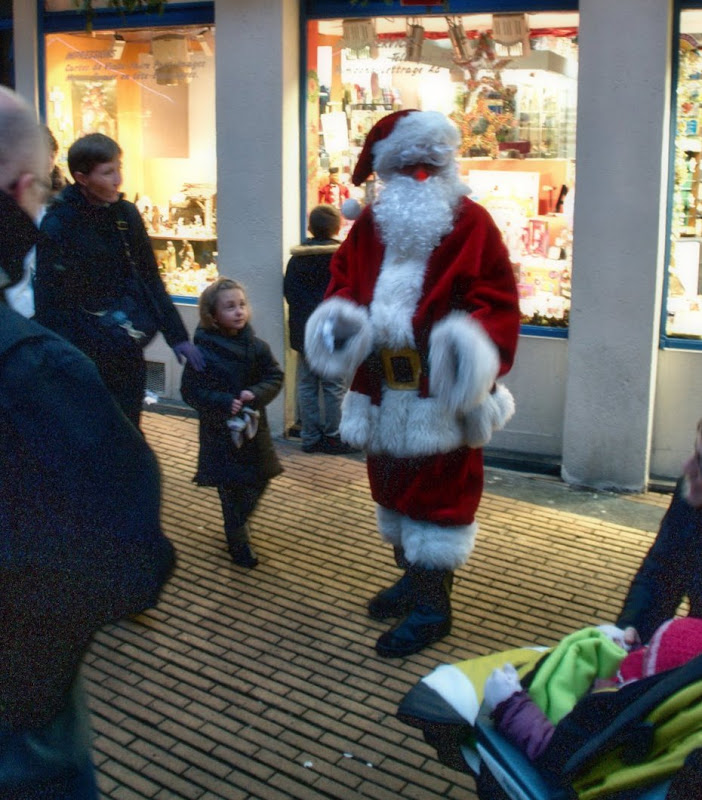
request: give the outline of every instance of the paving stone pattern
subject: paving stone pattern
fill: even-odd
[[[146,412],[143,425],[146,437],[157,453],[163,473],[163,526],[178,550],[178,565],[156,609],[100,631],[88,654],[84,674],[91,705],[95,756],[102,796],[116,800],[188,798],[195,800],[354,800],[358,798],[423,800],[476,798],[471,777],[440,765],[419,732],[395,720],[396,707],[408,689],[437,665],[527,643],[551,644],[578,626],[613,620],[630,578],[651,541],[668,498],[646,495],[655,512],[648,529],[629,527],[582,513],[575,514],[539,497],[536,503],[487,491],[481,504],[478,543],[469,564],[458,572],[454,589],[454,631],[448,639],[408,659],[384,660],[374,655],[373,642],[388,625],[370,620],[364,612],[367,598],[399,577],[389,547],[379,540],[361,456],[303,455],[298,442],[276,442],[286,472],[272,482],[252,522],[253,540],[262,563],[251,572],[233,566],[226,553],[217,490],[197,487],[191,482],[197,454],[197,420],[188,417]]]

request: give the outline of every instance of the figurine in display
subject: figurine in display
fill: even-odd
[[[181,269],[188,269],[192,267],[195,261],[194,249],[188,240],[184,239],[180,250],[178,254],[180,261]]]
[[[166,253],[165,266],[167,271],[175,271],[177,268],[177,262],[176,249],[172,241],[168,240],[166,244]]]
[[[339,167],[330,167],[328,174],[328,183],[320,188],[318,194],[318,203],[332,205],[337,208],[341,208],[342,203],[350,197],[349,188],[339,181]]]
[[[396,563],[405,574],[393,585],[370,600],[367,613],[374,619],[400,618],[375,644],[381,657],[407,657],[450,633],[453,572],[467,561],[474,545],[478,525],[475,519],[483,485],[483,447],[514,413],[514,398],[497,379],[512,367],[519,331],[519,299],[509,255],[497,226],[486,209],[466,197],[455,158],[461,134],[442,113],[405,110],[386,115],[370,130],[351,179],[359,187],[375,172],[382,183],[375,202],[365,207],[330,263],[331,278],[324,301],[314,310],[306,326],[304,349],[311,368],[327,379],[344,377],[352,382],[342,406],[341,440],[367,452],[367,470],[381,538],[394,547]]]
[[[154,206],[152,211],[151,220],[151,228],[154,233],[159,233],[161,229],[162,218],[158,206]]]
[[[151,230],[151,211],[149,206],[145,206],[141,214],[144,226],[149,233]]]

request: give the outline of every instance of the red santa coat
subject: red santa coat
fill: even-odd
[[[476,380],[487,381],[486,392],[496,377],[509,371],[515,354],[519,328],[518,294],[509,257],[500,233],[486,209],[463,196],[453,229],[432,252],[426,264],[411,324],[414,341],[422,366],[418,390],[413,392],[389,390],[377,357],[373,354],[358,365],[344,404],[341,430],[343,438],[368,451],[367,465],[372,496],[377,503],[408,517],[447,526],[472,524],[481,495],[483,478],[482,450],[474,444],[485,440],[484,427],[490,424],[497,394],[483,398],[477,407],[461,407],[462,379],[459,374],[456,396],[449,406],[432,396],[432,369],[448,370],[436,362],[430,340],[440,324],[448,325],[459,351],[467,354],[475,346],[480,363],[487,348],[495,351],[494,368],[478,365]],[[345,301],[370,310],[377,293],[386,253],[370,207],[366,208],[333,258],[326,299],[331,304]],[[374,350],[387,346],[373,329],[372,336]],[[457,365],[451,359],[448,372]],[[484,433],[475,436],[476,425]]]

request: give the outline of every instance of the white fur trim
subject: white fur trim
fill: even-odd
[[[473,409],[464,417],[464,442],[474,449],[484,447],[490,440],[494,431],[502,429],[515,413],[515,403],[511,392],[502,384],[498,383],[494,392],[489,394],[483,403]]]
[[[499,356],[497,348],[480,323],[464,312],[455,311],[450,314],[435,325],[430,335],[429,369],[430,393],[436,397],[447,412],[453,415],[466,414],[485,400],[496,379],[499,368]]]
[[[372,438],[372,432],[377,426],[380,408],[372,405],[369,396],[349,390],[342,401],[342,416],[339,431],[342,439],[354,448],[367,449]]]
[[[396,349],[415,346],[412,318],[422,293],[425,272],[428,262],[424,259],[398,257],[388,246],[374,290],[373,299],[370,305],[369,312],[377,345]]]
[[[373,333],[367,309],[343,298],[332,297],[318,306],[308,320],[305,331],[305,355],[312,369],[323,377],[329,379],[350,378],[360,364],[370,353],[373,347]],[[336,341],[333,353],[328,349],[324,328],[326,323],[331,323],[331,333]]]
[[[502,428],[514,414],[514,399],[507,388],[498,383],[495,393],[488,394],[485,401],[466,415],[451,416],[435,397],[421,398],[414,392],[383,389],[381,406],[373,405],[367,395],[353,391],[347,392],[342,403],[341,437],[352,446],[373,453],[384,453],[396,457],[418,457],[450,452],[464,445],[476,448],[485,446],[490,440],[493,431]]]
[[[402,516],[402,545],[407,559],[410,563],[429,569],[445,569],[454,570],[466,563],[473,549],[478,529],[477,521],[468,525],[452,526],[441,526],[433,522],[419,521]]]
[[[443,167],[453,161],[455,152],[460,142],[460,135],[455,125],[444,115],[438,112],[428,111],[424,112],[413,112],[398,120],[390,134],[376,143],[373,148],[373,165],[380,178],[386,178],[393,172],[404,166],[424,162]]]
[[[401,526],[403,517],[399,513],[378,504],[376,506],[376,515],[378,530],[382,539],[395,547],[400,547],[402,542],[402,528]]]

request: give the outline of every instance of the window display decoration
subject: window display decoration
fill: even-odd
[[[486,157],[497,158],[500,150],[500,144],[514,139],[516,87],[504,87],[498,75],[488,76],[467,80],[462,108],[456,110],[449,116],[457,125],[461,133],[460,155],[467,157]]]
[[[340,206],[345,219],[340,238],[346,236],[356,215],[346,213],[350,204],[363,205],[376,192],[378,181],[371,180],[359,189],[349,184],[350,172],[373,124],[386,115],[406,107],[432,107],[450,116],[461,132],[459,168],[473,199],[489,208],[508,246],[520,294],[522,324],[562,329],[568,327],[572,262],[572,201],[566,213],[562,199],[574,185],[575,99],[577,95],[577,27],[527,29],[525,20],[518,14],[514,31],[506,33],[507,44],[497,44],[490,29],[470,28],[471,15],[442,15],[406,16],[400,24],[374,17],[376,40],[360,49],[346,46],[346,30],[337,19],[323,32],[312,28],[308,67],[307,120],[307,205],[326,200]],[[527,43],[513,40],[523,34]]]
[[[122,13],[129,13],[137,11],[144,11],[152,13],[163,13],[168,0],[107,0],[107,8],[116,10]],[[86,30],[90,32],[92,29],[92,22],[94,18],[95,12],[93,5],[93,0],[73,0],[74,5],[78,11],[85,14],[86,18]]]
[[[702,119],[702,48],[696,35],[682,34],[679,42],[675,148],[674,153],[674,178],[673,203],[670,227],[671,242],[668,272],[666,334],[672,337],[702,339],[702,282],[700,278],[700,243],[702,239],[702,206],[700,166],[702,159],[702,144],[700,140],[700,123]]]

